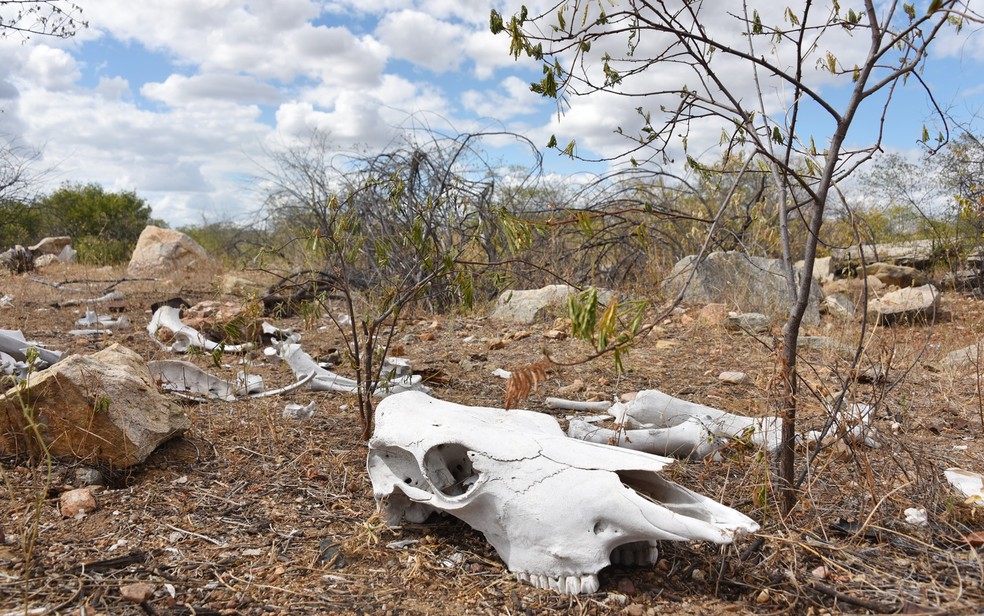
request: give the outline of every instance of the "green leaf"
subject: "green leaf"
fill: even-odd
[[[548,141],[547,148],[553,148],[557,147],[557,141],[556,136],[552,134],[549,139]]]
[[[572,158],[574,157],[574,149],[576,144],[574,140],[571,140],[568,144],[563,151],[563,154],[568,156]]]
[[[490,31],[494,34],[498,34],[502,32],[505,28],[502,16],[493,8],[490,13]]]
[[[763,33],[763,28],[761,18],[759,13],[756,9],[753,12],[753,16],[752,35],[759,35]]]
[[[932,14],[936,12],[941,9],[944,4],[942,0],[932,0],[928,9],[927,14],[928,15]]]
[[[774,126],[772,133],[772,141],[776,143],[781,145],[785,142],[782,134],[778,126]]]
[[[909,17],[910,21],[915,19],[916,16],[914,4],[903,3],[903,8],[907,16]]]

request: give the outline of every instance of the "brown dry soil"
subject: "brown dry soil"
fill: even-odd
[[[854,384],[854,400],[877,404],[878,450],[835,443],[815,453],[796,510],[780,518],[771,484],[776,467],[752,451],[734,449],[720,462],[674,463],[668,477],[754,517],[763,530],[730,546],[663,543],[660,561],[653,567],[609,567],[601,572],[601,591],[590,596],[562,596],[517,583],[481,534],[450,517],[388,530],[377,517],[353,397],[304,390],[278,398],[186,405],[194,429],[162,446],[140,467],[109,473],[108,487],[96,493],[98,510],[78,520],[59,515],[58,494],[73,487],[78,462],[56,461],[50,476],[40,463],[3,458],[0,509],[0,614],[467,614],[974,613],[983,610],[981,543],[984,513],[964,503],[942,477],[950,466],[984,472],[980,370],[954,375],[938,368],[945,353],[978,341],[984,328],[984,303],[952,292],[945,294],[943,322],[868,329],[860,373],[875,363],[887,368],[887,380]],[[610,396],[652,388],[732,412],[754,415],[776,413],[777,331],[761,340],[700,321],[695,306],[660,323],[627,357],[627,374],[616,377],[610,358],[554,370],[524,406],[549,413],[542,400],[580,378],[586,389],[567,397]],[[496,368],[512,369],[534,362],[545,348],[555,359],[571,361],[586,355],[586,343],[543,336],[562,322],[510,327],[479,315],[420,315],[400,322],[396,338],[416,370],[436,377],[435,396],[467,404],[501,406],[506,382],[489,375]],[[134,330],[91,340],[67,336],[81,309],[50,306],[66,299],[99,296],[124,274],[118,270],[55,265],[33,275],[51,282],[86,280],[57,288],[20,276],[0,274],[0,294],[12,297],[13,308],[0,309],[0,328],[22,330],[28,338],[70,353],[89,353],[119,341],[151,360],[165,357],[145,333],[152,302],[179,295],[189,301],[234,298],[216,293],[211,278],[119,283]],[[826,416],[816,395],[842,389],[852,355],[805,349],[801,354],[800,428],[820,428]],[[344,344],[325,322],[277,321],[303,332],[303,347],[317,359]],[[273,387],[293,380],[287,367],[256,352],[251,368]],[[826,335],[856,346],[861,322],[830,321],[803,333]],[[208,355],[185,358],[229,379],[236,375],[238,357],[225,356],[219,369]],[[285,403],[318,401],[314,419],[285,421],[281,415]],[[127,602],[120,588],[143,581],[153,592],[144,603]],[[905,508],[926,509],[930,524],[920,527],[905,522]],[[752,377],[742,386],[721,383],[719,373],[739,369]]]

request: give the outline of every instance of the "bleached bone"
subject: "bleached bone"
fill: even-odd
[[[552,397],[547,397],[544,402],[547,408],[576,411],[599,412],[608,411],[613,404],[611,401],[578,401]]]
[[[161,306],[156,311],[147,327],[149,333],[152,339],[162,350],[180,353],[187,352],[190,347],[199,348],[210,352],[220,348],[224,351],[235,353],[246,352],[252,348],[252,344],[227,345],[209,340],[199,331],[183,323],[180,319],[180,310],[169,306]],[[173,343],[170,347],[159,341],[156,335],[161,327],[170,330],[173,336]]]
[[[91,309],[87,308],[84,316],[75,322],[78,325],[86,326],[97,330],[112,330],[116,331],[129,329],[131,325],[129,319],[124,315],[115,319],[106,315],[99,315]],[[72,330],[69,334],[76,335],[88,335],[92,330]]]
[[[737,441],[748,443],[769,452],[778,451],[781,441],[782,419],[774,416],[755,418],[733,414],[711,407],[676,398],[657,390],[646,390],[638,393],[635,399],[627,403],[617,403],[608,410],[622,429],[612,430],[593,426],[578,420],[572,420],[568,426],[568,436],[598,443],[606,443],[655,454],[686,458],[701,458],[714,455],[724,446]],[[872,406],[852,403],[836,415],[827,436],[845,437],[849,442],[863,444],[873,447],[879,446],[871,436],[875,431],[870,426]],[[809,431],[804,440],[808,443],[817,443],[822,435],[821,431]]]
[[[106,302],[123,300],[125,296],[121,291],[111,291],[97,298],[83,299],[72,299],[59,302],[54,305],[57,307],[67,307]],[[34,279],[39,282],[45,282],[40,280]]]
[[[0,329],[0,352],[4,353],[16,361],[27,361],[27,351],[32,348],[37,351],[39,359],[47,365],[57,363],[61,358],[62,353],[58,351],[49,350],[45,348],[38,342],[27,341],[22,332],[18,330],[6,330]]]
[[[254,398],[268,397],[288,393],[308,384],[315,375],[311,374],[301,376],[298,381],[281,388],[270,390],[262,389],[262,382],[258,383],[254,380],[240,378],[238,384],[212,375],[202,370],[192,363],[180,360],[162,360],[148,362],[148,368],[153,378],[167,391],[190,396],[197,401],[209,398],[230,401],[247,397]],[[195,395],[205,397],[196,399]]]
[[[333,391],[347,393],[356,393],[358,389],[358,384],[356,380],[341,376],[322,367],[296,343],[290,342],[284,342],[273,345],[277,355],[287,362],[297,376],[304,374],[314,374],[310,388],[316,391]],[[424,391],[431,391],[422,384],[420,376],[408,374],[389,381],[381,382],[373,394],[380,396],[385,396],[390,394],[413,390]],[[386,371],[384,363],[384,377]]]
[[[435,510],[453,515],[483,533],[512,572],[523,582],[564,593],[592,593],[599,589],[598,571],[610,564],[651,564],[656,561],[658,540],[699,540],[722,544],[732,542],[739,534],[758,530],[758,524],[741,513],[669,481],[659,473],[672,459],[568,438],[552,416],[531,411],[470,407],[437,400],[416,391],[389,396],[377,405],[367,464],[378,508],[391,527],[404,520],[420,524]]]

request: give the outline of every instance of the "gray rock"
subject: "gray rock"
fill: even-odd
[[[980,350],[982,342],[976,343],[951,352],[946,355],[942,362],[944,368],[960,371],[978,367]]]
[[[743,384],[747,382],[749,377],[746,373],[738,371],[727,371],[721,373],[718,378],[721,382],[732,384]]]
[[[730,313],[725,324],[727,329],[747,331],[753,333],[766,333],[771,330],[773,323],[773,319],[767,315],[760,313]]]
[[[939,311],[940,292],[935,286],[928,284],[918,287],[908,287],[889,293],[872,301],[869,306],[869,311],[879,324],[891,324],[904,321],[910,322],[919,321],[933,322]]]
[[[874,276],[885,285],[894,286],[902,288],[927,284],[928,280],[927,276],[919,270],[912,267],[881,262],[877,262],[867,266],[866,271],[869,276]]]
[[[848,297],[841,293],[834,293],[826,296],[820,306],[821,312],[834,316],[848,318],[855,316],[857,311],[855,305]]]
[[[565,305],[569,296],[578,292],[576,288],[566,285],[549,285],[539,289],[525,290],[508,290],[503,292],[497,300],[492,318],[513,323],[526,324],[542,321],[552,312],[567,314]],[[612,295],[610,291],[599,289],[599,301],[604,304],[611,300]]]
[[[684,295],[683,301],[694,304],[724,303],[745,312],[756,312],[765,314],[777,320],[785,320],[789,314],[790,303],[783,263],[777,259],[750,256],[739,252],[718,252],[709,254],[697,268],[692,280]],[[668,290],[674,294],[678,293],[694,269],[696,256],[689,256],[676,263],[666,283]],[[813,283],[808,305],[803,322],[807,325],[819,324],[819,304],[823,296],[819,284]]]
[[[36,256],[41,255],[52,255],[56,256],[60,255],[67,246],[71,245],[73,239],[69,236],[57,236],[53,237],[46,237],[28,249]]]

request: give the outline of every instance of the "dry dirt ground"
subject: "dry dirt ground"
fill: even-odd
[[[96,494],[99,509],[82,519],[61,517],[57,497],[74,484],[77,464],[57,460],[50,478],[43,464],[3,458],[0,498],[0,614],[468,614],[975,613],[984,610],[980,540],[984,511],[966,505],[942,477],[950,466],[984,472],[980,370],[954,375],[938,368],[944,354],[979,340],[984,329],[984,302],[950,292],[943,297],[948,317],[936,324],[869,329],[863,369],[876,362],[889,369],[885,381],[856,384],[854,399],[875,404],[879,449],[834,444],[815,453],[796,511],[782,519],[770,486],[775,466],[753,451],[732,450],[723,462],[681,462],[668,468],[670,478],[754,517],[763,530],[730,546],[665,543],[653,568],[609,567],[601,573],[601,591],[589,596],[563,597],[516,582],[480,533],[449,517],[387,530],[377,516],[352,397],[301,390],[280,398],[187,405],[194,429],[162,446],[140,467],[108,473],[108,486]],[[525,407],[548,412],[542,400],[580,378],[586,389],[569,397],[610,396],[651,388],[733,412],[762,416],[775,411],[776,338],[757,339],[698,319],[698,306],[664,321],[627,358],[628,374],[616,377],[610,359],[559,369],[527,400]],[[435,386],[435,396],[457,402],[501,407],[506,382],[489,373],[531,363],[546,349],[557,359],[574,360],[587,353],[585,343],[543,337],[556,323],[508,327],[480,315],[417,315],[400,323],[397,337],[416,370],[447,377]],[[0,328],[21,329],[28,338],[70,353],[89,353],[119,341],[151,360],[165,357],[146,334],[150,303],[178,295],[189,301],[232,298],[215,292],[211,277],[119,284],[133,331],[92,339],[74,339],[66,333],[79,317],[79,308],[51,308],[53,302],[98,295],[124,275],[121,271],[57,265],[34,274],[49,281],[88,280],[58,289],[20,276],[0,274],[0,294],[12,297],[13,308],[0,309]],[[806,385],[823,394],[842,388],[851,356],[829,351],[803,350],[800,427],[820,428],[825,413]],[[317,359],[342,346],[341,338],[322,322],[278,321],[303,332],[304,348]],[[256,353],[252,365],[270,387],[292,382],[288,367]],[[860,322],[832,321],[810,331],[856,345]],[[304,421],[282,419],[285,403],[317,400],[317,415]],[[141,605],[123,599],[120,588],[140,581],[150,584],[154,594]],[[185,358],[230,379],[238,358],[226,356],[217,370],[206,355]],[[742,386],[721,383],[719,373],[739,369],[752,377]],[[930,523],[920,527],[905,522],[906,508],[925,508]]]

